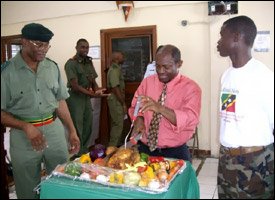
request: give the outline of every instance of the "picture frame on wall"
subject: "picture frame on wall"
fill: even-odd
[[[271,44],[270,46],[271,41],[270,36],[270,31],[258,31],[254,42],[254,51],[257,52],[269,52],[270,50],[270,48]]]
[[[90,45],[89,50],[88,56],[92,57],[94,59],[100,59],[100,46],[98,45],[93,45],[95,46],[91,46]]]

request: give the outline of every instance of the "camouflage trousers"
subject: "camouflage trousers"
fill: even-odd
[[[217,177],[219,199],[273,199],[274,195],[274,144],[270,144],[262,150],[245,154],[237,155],[231,155],[222,145],[220,148],[220,152],[218,170],[218,179]]]

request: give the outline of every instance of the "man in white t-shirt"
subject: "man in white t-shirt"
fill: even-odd
[[[156,65],[155,61],[153,61],[147,65],[146,71],[144,75],[144,79],[149,76],[156,74],[157,74],[156,69]],[[157,48],[156,53],[164,46],[162,45],[161,45]]]
[[[252,20],[245,16],[240,16],[229,19],[224,22],[220,32],[221,37],[218,43],[217,49],[221,56],[225,57],[229,56],[233,65],[224,72],[221,79],[220,102],[220,151],[218,173],[218,192],[219,198],[244,198],[248,199],[253,198],[262,199],[273,198],[274,194],[274,137],[273,133],[274,129],[274,73],[262,63],[251,56],[251,51],[257,32],[256,26]]]

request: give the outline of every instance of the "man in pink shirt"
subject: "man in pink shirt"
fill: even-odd
[[[186,143],[192,136],[199,121],[201,105],[201,89],[194,81],[183,75],[179,74],[179,69],[182,65],[181,54],[178,48],[172,45],[166,45],[157,52],[156,59],[156,68],[157,74],[149,77],[143,80],[135,93],[133,100],[129,109],[129,114],[132,120],[133,119],[134,109],[137,101],[137,97],[141,95],[141,106],[133,127],[132,135],[139,133],[141,133],[141,139],[138,143],[139,151],[146,153],[152,156],[161,156],[187,160],[191,161],[191,156]],[[147,145],[150,125],[154,112],[162,114],[161,115],[158,132],[157,148],[155,150],[151,151]],[[164,105],[158,103],[159,96],[161,95],[165,83],[167,87]]]

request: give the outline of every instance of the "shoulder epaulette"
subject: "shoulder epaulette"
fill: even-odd
[[[76,55],[73,56],[73,57],[68,60],[76,60]]]
[[[49,58],[46,57],[46,59],[54,63],[55,63],[56,67],[57,66],[59,65],[54,61]]]
[[[2,64],[1,65],[1,72],[6,68],[7,68],[10,63],[10,61],[7,61]]]

